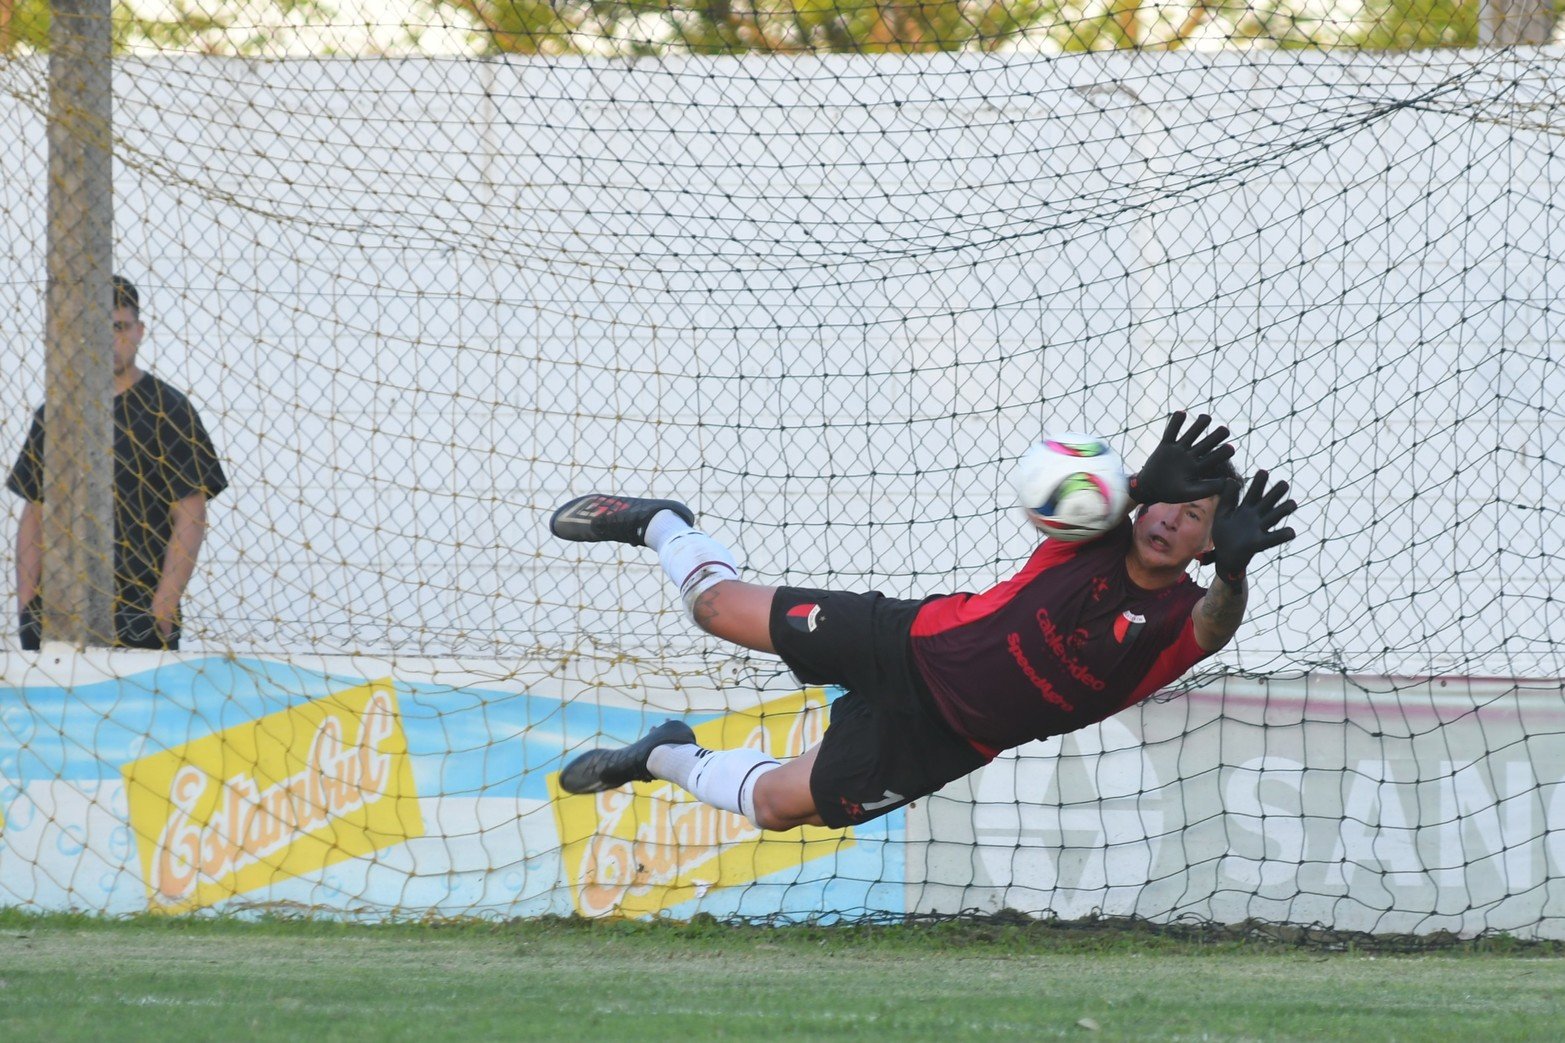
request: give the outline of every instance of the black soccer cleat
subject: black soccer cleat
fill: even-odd
[[[615,749],[594,749],[571,760],[560,773],[559,784],[566,792],[576,794],[594,793],[621,787],[632,782],[649,782],[655,779],[647,770],[648,757],[655,748],[671,744],[696,744],[696,738],[691,728],[682,721],[671,719],[656,727],[636,743]]]
[[[690,508],[678,501],[591,494],[571,500],[557,509],[549,523],[554,535],[565,540],[580,542],[619,542],[643,547],[646,530],[653,517],[662,510],[672,511],[690,524],[694,525],[694,515]]]

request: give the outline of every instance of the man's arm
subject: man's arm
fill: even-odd
[[[1192,609],[1192,620],[1195,640],[1204,652],[1214,652],[1222,648],[1232,639],[1242,621],[1248,598],[1247,583],[1242,577],[1234,584],[1217,577],[1206,594]]]
[[[42,569],[42,505],[29,500],[24,503],[18,529],[16,556],[17,589],[19,609],[25,608],[38,593]]]
[[[1267,490],[1268,472],[1259,469],[1241,502],[1240,483],[1230,481],[1222,491],[1212,529],[1213,556],[1217,574],[1207,593],[1191,611],[1196,642],[1204,651],[1213,652],[1221,648],[1234,636],[1243,617],[1248,597],[1246,570],[1254,555],[1292,540],[1296,535],[1292,528],[1276,528],[1278,524],[1297,509],[1294,500],[1283,501],[1289,485],[1281,480]]]
[[[206,530],[207,509],[205,495],[196,493],[176,501],[171,508],[172,529],[160,580],[152,602],[152,614],[160,634],[165,638],[169,636],[177,619],[179,602],[192,575]]]

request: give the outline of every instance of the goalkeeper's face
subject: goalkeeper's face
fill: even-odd
[[[1136,555],[1142,565],[1152,570],[1185,569],[1193,559],[1211,548],[1211,534],[1218,498],[1214,496],[1182,504],[1160,503],[1149,505],[1135,520],[1132,553]]]

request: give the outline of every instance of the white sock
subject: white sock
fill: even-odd
[[[728,549],[706,534],[685,525],[683,531],[675,532],[660,540],[658,552],[661,565],[670,579],[678,588],[689,613],[697,596],[718,583],[738,578],[737,564]],[[667,512],[660,512],[654,523]]]
[[[649,772],[657,778],[668,781],[688,790],[690,777],[700,761],[709,752],[694,744],[666,744],[653,749],[648,757],[647,766]]]
[[[649,521],[642,541],[655,552],[659,552],[663,544],[668,538],[684,532],[695,531],[692,526],[676,513],[669,510],[661,510]]]
[[[768,772],[781,766],[779,761],[760,751],[749,748],[720,751],[710,751],[695,745],[683,744],[657,747],[648,758],[648,770],[657,777],[681,786],[704,803],[722,810],[742,814],[755,825],[754,791],[759,779]]]

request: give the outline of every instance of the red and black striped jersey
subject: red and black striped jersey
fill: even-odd
[[[1148,591],[1133,584],[1125,567],[1132,531],[1128,521],[1100,539],[1080,544],[1045,540],[1018,574],[979,594],[955,594],[928,600],[916,614],[911,631],[913,657],[946,721],[976,748],[989,755],[1031,740],[1070,732],[1101,720],[1149,696],[1208,655],[1195,641],[1191,611],[1206,591],[1187,576],[1169,587]]]

